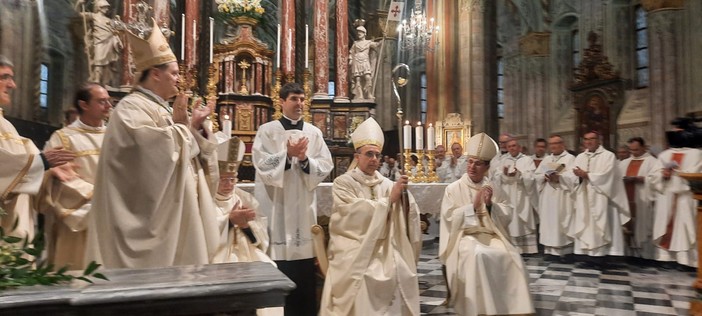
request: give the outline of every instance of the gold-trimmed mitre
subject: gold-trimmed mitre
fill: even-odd
[[[168,63],[177,61],[176,57],[173,53],[166,38],[162,33],[155,20],[152,18],[153,23],[152,30],[145,40],[129,31],[126,31],[127,37],[130,44],[132,54],[137,72],[141,72],[152,67]]]
[[[485,161],[489,161],[493,159],[498,152],[498,146],[493,139],[484,133],[480,133],[472,136],[468,141],[466,150],[468,158],[470,157]]]
[[[370,117],[357,126],[355,130],[351,135],[351,139],[354,145],[354,149],[357,149],[363,146],[368,145],[376,145],[382,150],[384,143],[384,135],[382,129],[374,118]]]
[[[238,172],[238,168],[244,156],[246,149],[244,142],[239,139],[240,138],[235,136],[217,145],[217,150],[218,162],[220,173],[233,173]]]

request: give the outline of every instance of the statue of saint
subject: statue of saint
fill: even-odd
[[[366,39],[366,30],[364,26],[360,25],[356,27],[358,39],[354,43],[350,50],[349,61],[351,72],[353,78],[352,85],[353,100],[365,100],[372,101],[375,99],[372,93],[372,78],[374,70],[374,63],[371,57],[375,57],[375,53],[370,52],[377,50],[380,43]]]
[[[114,68],[114,62],[118,61],[123,46],[117,31],[114,27],[112,19],[106,15],[111,5],[105,0],[95,0],[93,7],[93,12],[85,12],[84,4],[86,0],[77,0],[76,7],[80,6],[80,14],[84,19],[86,31],[89,29],[89,36],[86,35],[85,44],[89,50],[88,55],[90,67],[91,67],[89,80],[95,82],[105,85],[113,85],[114,75],[116,71]],[[87,24],[90,20],[90,25]]]

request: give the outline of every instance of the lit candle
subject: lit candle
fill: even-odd
[[[213,62],[213,55],[214,35],[214,18],[211,17],[209,18],[210,22],[210,52],[209,59],[211,65]]]
[[[309,31],[308,24],[306,24],[305,27],[305,69],[308,69],[309,63],[308,55],[309,43]]]
[[[281,41],[281,26],[279,23],[277,26],[277,40],[276,59],[276,67],[280,68],[281,67],[280,63],[280,59]]]
[[[195,63],[196,55],[196,31],[197,27],[196,24],[196,20],[193,20],[192,39],[192,56],[191,63],[193,64]]]
[[[185,57],[185,45],[186,47],[185,38],[185,26],[186,22],[185,18],[185,14],[182,14],[181,25],[181,61],[184,61]]]
[[[224,115],[223,126],[222,125],[223,132],[227,137],[231,137],[232,125],[232,123],[230,119],[229,120],[229,115]]]
[[[286,70],[291,71],[292,69],[292,62],[291,58],[292,48],[292,31],[290,27],[288,30],[288,46],[286,62],[287,68]]]
[[[431,122],[429,125],[427,129],[427,150],[435,150],[435,130]]]
[[[411,149],[412,143],[412,129],[409,123],[409,121],[406,121],[404,126],[403,129],[403,145],[404,149]]]
[[[415,140],[416,150],[422,150],[423,148],[424,136],[424,132],[423,127],[420,120],[417,125],[415,129],[416,129],[416,136]]]

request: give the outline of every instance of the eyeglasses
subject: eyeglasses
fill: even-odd
[[[112,103],[110,99],[100,99],[96,101],[98,102],[98,104],[102,106],[112,105]]]
[[[2,74],[4,75],[0,75],[0,81],[14,80],[14,76],[10,74]]]
[[[382,158],[382,154],[380,152],[376,152],[368,151],[363,154],[363,155],[370,159],[371,159],[375,158],[379,160]]]
[[[595,140],[599,139],[595,137],[593,138],[582,138],[585,140]]]

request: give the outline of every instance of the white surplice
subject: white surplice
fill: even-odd
[[[99,161],[92,207],[89,214],[86,262],[94,260],[108,268],[141,268],[212,263],[218,246],[220,242],[214,200],[214,193],[219,178],[217,166],[216,143],[212,134],[206,131],[208,138],[182,124],[173,124],[170,105],[148,90],[138,87],[137,91],[126,96],[116,106],[107,128]]]
[[[93,127],[85,124],[78,119],[70,125],[54,132],[46,144],[45,149],[60,146],[75,153],[76,157],[73,162],[77,167],[76,172],[79,176],[71,181],[62,182],[57,179],[48,171],[37,199],[37,210],[46,215],[45,232],[49,262],[54,264],[58,267],[69,265],[71,270],[81,270],[85,268],[84,260],[86,241],[87,215],[92,205],[93,187],[101,148],[105,132],[105,126]]]
[[[654,259],[654,248],[652,240],[654,211],[654,201],[655,197],[652,184],[653,171],[658,171],[661,167],[660,163],[657,159],[647,152],[638,157],[632,156],[619,162],[621,173],[625,177],[632,161],[642,161],[636,176],[644,178],[644,183],[638,183],[634,184],[634,198],[632,202],[636,209],[632,211],[630,203],[630,210],[632,214],[633,226],[633,236],[630,237],[629,245],[631,249],[631,254],[640,257],[648,259]]]
[[[35,233],[35,213],[31,204],[30,197],[39,191],[43,178],[44,166],[37,147],[30,139],[20,136],[14,127],[3,115],[4,110],[0,109],[0,166],[0,206],[7,214],[0,217],[0,223],[6,234],[31,240]],[[18,226],[13,230],[14,223]]]
[[[389,196],[394,183],[377,172],[372,176],[365,175],[360,169],[356,168],[335,179],[333,187],[334,204],[329,226],[330,239],[328,248],[329,264],[322,298],[320,315],[419,315],[419,293],[416,267],[421,245],[421,235],[419,223],[419,209],[410,197],[410,209],[406,219],[400,203],[389,204]]]
[[[460,156],[454,166],[451,166],[452,156],[447,156],[440,167],[436,168],[436,173],[442,183],[451,183],[461,178],[461,176],[467,172],[467,160],[465,156]]]
[[[652,173],[652,186],[656,193],[655,214],[653,228],[653,241],[656,246],[654,259],[661,261],[676,261],[681,264],[697,268],[698,256],[696,238],[697,204],[690,189],[689,182],[678,175],[678,173],[702,173],[702,150],[690,148],[672,148],[662,152],[658,157],[661,168],[671,164],[674,154],[683,155],[682,162],[676,169],[669,180],[664,180],[662,176],[662,169],[657,170]],[[670,227],[669,245],[666,250],[662,244],[664,238]]]
[[[588,172],[589,179],[581,179],[575,175],[571,169],[564,171],[560,181],[571,181],[567,184],[574,187],[575,205],[575,214],[568,235],[574,238],[574,253],[592,256],[601,256],[610,255],[621,256],[625,255],[625,246],[622,225],[626,224],[630,218],[628,203],[616,155],[600,146],[593,152],[587,151],[578,155],[574,161],[573,168],[577,167]]]
[[[494,183],[499,186],[507,195],[512,207],[511,221],[508,228],[510,236],[514,245],[522,253],[534,253],[538,252],[536,236],[536,221],[534,210],[538,202],[535,185],[534,176],[535,166],[532,158],[519,152],[516,158],[508,154],[499,161],[494,179]],[[505,175],[503,171],[505,167],[509,169],[509,172],[516,172],[516,175],[512,177]]]
[[[271,242],[268,253],[273,260],[294,260],[314,258],[310,227],[316,223],[316,197],[315,190],[318,184],[326,178],[333,168],[333,162],[320,130],[311,124],[300,121],[303,125],[303,131],[296,130],[286,131],[280,121],[272,121],[260,126],[253,143],[252,156],[256,171],[254,195],[259,202],[262,211],[268,217]],[[309,174],[303,171],[296,156],[292,158],[290,170],[285,169],[287,158],[287,142],[293,134],[295,138],[303,136],[309,139],[307,151]]]
[[[473,197],[482,187],[491,185],[487,176],[481,183],[475,183],[465,174],[461,179],[449,185],[446,189],[442,204],[439,258],[446,267],[447,280],[451,294],[449,304],[453,306],[458,314],[463,316],[531,314],[535,312],[528,285],[529,279],[524,263],[518,251],[512,244],[505,231],[507,225],[511,217],[511,207],[504,192],[497,187],[493,187],[492,205],[489,212],[484,205],[477,209],[473,205]]]
[[[572,170],[575,157],[564,150],[560,155],[549,154],[542,161],[539,168],[535,170],[535,178],[539,200],[537,211],[539,215],[540,225],[539,231],[540,235],[539,240],[540,244],[544,245],[544,253],[552,255],[562,256],[573,252],[573,238],[569,237],[567,233],[572,223],[574,211],[574,201],[572,195],[574,188],[569,181],[548,182],[545,178],[546,171],[553,170],[549,167],[563,164],[565,166],[559,174],[559,179],[561,174]]]

